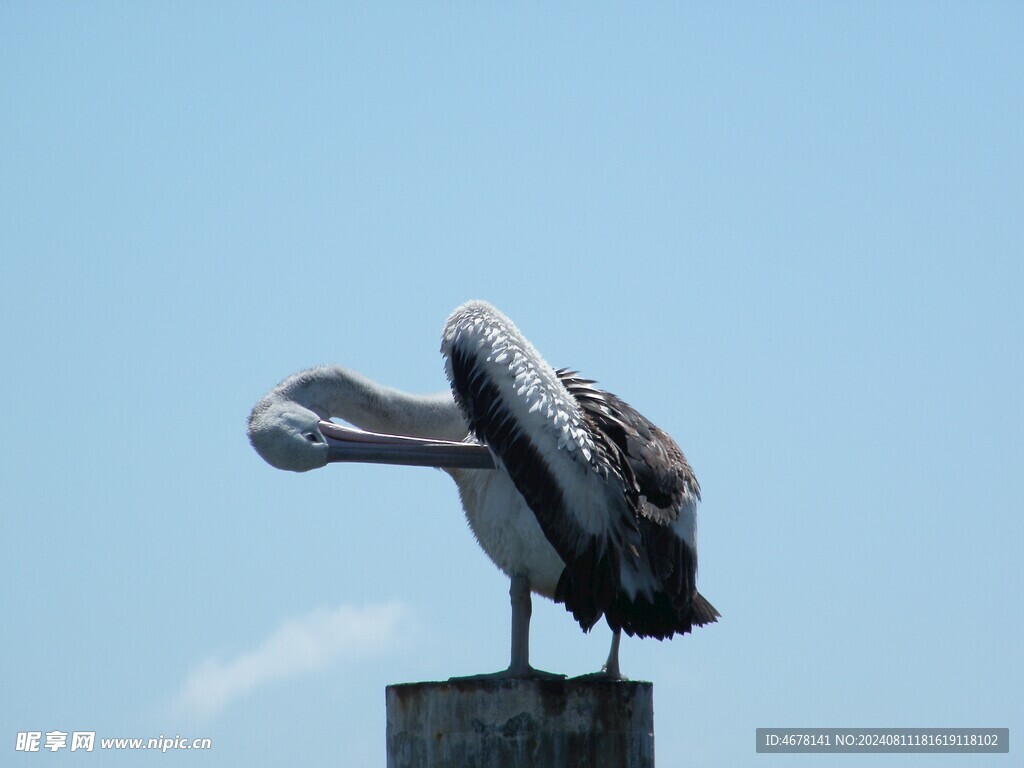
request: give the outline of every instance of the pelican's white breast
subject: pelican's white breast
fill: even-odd
[[[487,470],[449,470],[457,484],[469,526],[481,547],[500,570],[510,576],[519,572],[527,577],[534,592],[553,599],[564,564],[554,548],[544,535],[535,515],[506,472]]]

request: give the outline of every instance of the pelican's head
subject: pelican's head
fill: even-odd
[[[329,447],[318,426],[322,418],[319,414],[283,396],[275,391],[264,397],[254,408],[249,418],[248,435],[251,444],[264,460],[276,468],[298,472],[302,472],[326,466],[329,459]]]

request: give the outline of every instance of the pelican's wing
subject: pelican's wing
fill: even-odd
[[[679,618],[700,625],[714,621],[720,615],[696,590],[697,553],[695,543],[696,506],[701,497],[699,484],[684,454],[671,437],[616,395],[597,388],[592,380],[584,379],[568,369],[558,369],[557,373],[563,384],[580,404],[593,426],[593,433],[600,436],[600,449],[612,454],[611,463],[620,467],[642,537],[650,568]]]
[[[631,488],[638,496],[637,513],[666,526],[679,518],[681,509],[691,499],[700,501],[699,484],[686,458],[673,439],[619,397],[596,387],[592,380],[580,378],[574,371],[562,368],[555,371],[562,383],[580,405],[593,427],[592,433],[606,438],[603,449],[616,454],[611,463],[628,468]]]

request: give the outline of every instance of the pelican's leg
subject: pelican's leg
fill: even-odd
[[[619,663],[619,650],[621,638],[621,630],[613,630],[613,636],[609,653],[606,663],[599,672],[592,673],[581,675],[578,679],[613,680],[625,680],[621,673]]]
[[[511,624],[511,645],[510,664],[508,671],[511,675],[527,673],[530,668],[529,663],[529,628],[532,615],[532,602],[527,577],[516,573],[510,580]]]
[[[496,673],[475,675],[462,678],[452,678],[453,680],[466,679],[500,679],[504,678],[517,679],[533,678],[552,679],[564,679],[565,675],[556,674],[535,669],[529,663],[529,631],[532,612],[532,601],[527,576],[515,573],[511,578],[509,594],[511,603],[511,655],[509,669]]]
[[[608,677],[615,679],[622,679],[619,663],[619,651],[621,636],[621,630],[614,630],[609,655],[607,660],[602,670]]]

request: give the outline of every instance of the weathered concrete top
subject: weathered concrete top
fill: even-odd
[[[653,686],[649,682],[574,679],[566,680],[459,680],[394,685],[386,687],[388,768],[471,768],[542,768],[546,766],[577,766],[591,768],[654,768],[653,719]]]

